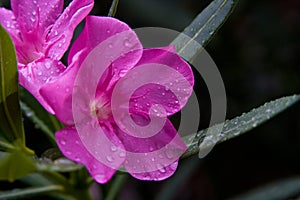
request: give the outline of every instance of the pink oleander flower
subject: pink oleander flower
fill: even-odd
[[[128,25],[113,18],[88,16],[83,31],[71,47],[68,60],[69,64],[67,69],[57,77],[50,80],[41,87],[40,92],[43,97],[54,110],[58,119],[67,126],[55,134],[59,148],[66,157],[74,161],[85,165],[89,172],[97,182],[102,183],[109,181],[115,172],[122,167],[134,177],[143,180],[162,180],[172,175],[176,170],[179,158],[186,149],[186,146],[167,117],[179,111],[186,103],[191,94],[194,82],[192,70],[189,65],[176,54],[173,47],[143,49],[141,43],[133,30]]]
[[[4,8],[0,8],[0,23],[9,33],[13,40],[17,53],[19,73],[19,80],[21,85],[34,95],[37,100],[43,105],[45,109],[54,114],[53,110],[39,94],[39,89],[50,79],[59,75],[65,70],[65,66],[60,61],[60,60],[68,48],[75,28],[87,15],[92,9],[94,1],[92,0],[73,0],[62,14],[64,0],[27,0],[23,1],[19,0],[11,0],[11,6],[12,10],[8,10]]]

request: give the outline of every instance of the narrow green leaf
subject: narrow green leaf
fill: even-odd
[[[230,200],[274,200],[279,199],[277,200],[284,199],[294,199],[293,197],[300,194],[300,178],[298,175],[297,177],[293,177],[282,180],[277,181],[252,190],[246,193],[233,198],[230,198]]]
[[[231,13],[233,9],[236,4],[237,0],[214,0],[194,19],[190,25],[185,28],[185,29],[172,43],[175,47],[180,55],[181,56],[188,61],[191,61],[196,54],[202,50],[202,47],[206,46],[213,36],[225,21]]]
[[[55,144],[54,132],[49,128],[47,124],[44,123],[36,114],[27,104],[21,101],[20,102],[21,108],[26,117],[32,121],[33,123],[37,125],[36,127],[42,130],[53,144]]]
[[[225,141],[231,139],[251,130],[261,124],[267,121],[279,113],[283,111],[292,105],[300,100],[300,95],[292,95],[294,96],[283,97],[279,99],[266,103],[262,106],[258,108],[254,109],[247,113],[242,114],[242,115],[231,120],[227,120],[222,124],[218,124],[207,129],[203,130],[199,132],[193,137],[185,138],[185,140],[192,140],[192,141],[187,151],[183,154],[182,158],[198,153],[200,149],[200,154],[204,154],[211,149],[214,145]]]
[[[110,17],[114,17],[117,11],[117,7],[118,7],[119,0],[113,0],[112,3],[112,4],[109,11],[108,16]]]
[[[20,95],[21,103],[20,101],[21,108],[26,117],[33,122],[38,129],[42,130],[49,139],[53,144],[56,144],[54,136],[54,133],[58,130],[64,127],[62,125],[56,118],[56,117],[48,113],[39,103],[31,94],[24,89],[24,88],[20,87]]]
[[[27,155],[22,151],[18,150],[8,153],[3,153],[3,154],[0,158],[0,180],[7,180],[11,182],[37,170],[36,166],[33,160]]]
[[[0,132],[5,135],[8,141],[12,142],[21,147],[25,147],[25,141],[24,130],[22,120],[20,107],[19,103],[18,88],[18,73],[16,57],[14,46],[11,39],[6,31],[0,25],[0,89]]]
[[[11,191],[0,192],[0,199],[6,200],[13,199],[22,199],[35,196],[47,194],[55,192],[62,192],[63,190],[63,186],[57,185],[51,185],[47,186],[39,187],[34,187],[23,189],[15,189]]]

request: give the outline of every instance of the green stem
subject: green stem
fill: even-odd
[[[121,188],[127,179],[128,178],[127,174],[118,174],[120,175],[116,175],[114,180],[113,181],[112,179],[111,186],[107,192],[107,196],[103,199],[108,200],[112,200],[116,199],[117,196]]]
[[[61,130],[59,129],[63,128],[62,124],[58,121],[54,115],[50,115],[49,113],[49,117],[56,131],[57,130]]]
[[[35,187],[24,189],[16,190],[0,193],[0,199],[23,199],[26,197],[30,197],[39,195],[44,194],[56,192],[62,192],[63,190],[63,186],[57,185],[48,185],[50,186],[39,187]]]
[[[108,16],[110,17],[114,17],[117,11],[117,7],[118,7],[119,0],[113,0],[112,3],[112,4],[109,11]]]

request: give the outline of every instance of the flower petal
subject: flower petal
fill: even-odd
[[[129,173],[138,178],[144,180],[161,180],[167,178],[173,174],[176,169],[178,158],[184,153],[187,148],[170,121],[167,118],[165,125],[161,131],[155,135],[151,137],[147,138],[140,138],[134,137],[126,133],[121,130],[117,131],[117,135],[120,139],[126,151],[126,161],[124,162],[124,166]],[[135,120],[136,122],[141,123],[137,120],[143,120],[144,117],[140,116],[140,118]]]
[[[24,2],[19,0],[13,0],[11,3],[12,9],[16,17],[17,21],[20,26],[20,29],[25,36],[28,32],[32,32],[34,34],[42,36],[43,33],[45,32],[49,25],[53,24],[61,12],[63,7],[63,0],[33,0]]]
[[[12,11],[8,10],[4,8],[0,8],[0,23],[10,35],[12,38],[15,44],[20,42],[18,24],[16,22],[15,17]]]
[[[132,176],[136,178],[141,180],[152,181],[159,181],[164,180],[168,178],[173,175],[176,170],[178,165],[178,161],[175,161],[175,162],[167,166],[163,166],[159,164],[157,164],[157,166],[158,170],[150,172],[142,173],[131,173]]]
[[[143,78],[148,79],[149,84],[145,84],[137,89],[132,96],[130,102],[130,108],[131,112],[139,112],[148,113],[152,105],[159,104],[163,106],[168,116],[178,112],[186,103],[192,93],[194,81],[193,73],[190,66],[184,60],[179,57],[179,55],[166,48],[159,48],[155,49],[145,49],[142,57],[134,69],[139,67],[140,75],[147,74]],[[126,90],[130,90],[131,86],[136,83],[128,81],[127,85],[123,92],[126,93]]]
[[[73,0],[70,4],[64,11],[54,24],[46,40],[48,44],[46,55],[53,59],[57,60],[61,59],[63,55],[68,48],[73,35],[73,33],[78,24],[86,17],[93,7],[95,1],[91,0]]]
[[[110,180],[116,171],[116,169],[114,169],[102,163],[95,158],[86,148],[82,142],[82,141],[78,134],[76,129],[73,127],[71,128],[65,128],[57,132],[56,132],[55,136],[59,147],[63,154],[68,158],[74,161],[82,164],[85,165],[91,175],[98,183],[105,183]],[[99,148],[100,153],[101,152],[101,148]]]
[[[98,93],[103,93],[104,90],[108,90],[110,84],[121,76],[121,72],[122,70],[126,72],[137,63],[142,53],[142,46],[134,31],[130,29],[127,25],[115,19],[100,17],[87,17],[87,22],[82,34],[75,42],[72,48],[74,53],[70,53],[72,57],[72,62],[65,72],[57,79],[48,83],[41,89],[41,93],[48,101],[55,111],[56,115],[64,124],[71,125],[73,124],[72,104],[72,94],[75,80],[81,80],[75,84],[80,87],[77,87],[82,93],[78,95],[78,98],[85,98],[85,109],[89,112],[89,104],[91,100],[93,100]],[[116,30],[110,30],[115,35],[108,35],[102,37],[106,32],[108,25],[113,23],[117,26]],[[124,46],[123,44],[126,36],[132,46]],[[116,66],[111,63],[111,59],[116,60],[116,62],[121,62]],[[98,85],[103,89],[99,90],[97,94],[94,94]],[[106,26],[100,26],[104,20]],[[86,43],[86,48],[81,44]],[[86,68],[87,65],[94,66]],[[122,54],[123,58],[119,58]],[[98,71],[106,71],[102,73]],[[57,91],[54,93],[50,91]],[[80,66],[84,64],[84,67]]]
[[[109,17],[105,17],[87,16],[86,21],[85,28],[78,38],[73,44],[69,54],[68,63],[77,62],[79,61],[72,59],[75,53],[84,48],[84,53],[81,55],[84,57],[93,49],[98,45],[109,39],[110,37],[114,36],[116,37],[115,41],[107,45],[111,45],[110,51],[115,51],[114,48],[123,48],[124,45],[132,49],[132,51],[123,55],[119,55],[117,59],[110,65],[99,82],[99,86],[98,90],[103,91],[110,90],[113,84],[130,69],[137,63],[142,55],[142,45],[133,30],[126,24],[114,18]],[[118,34],[127,31],[129,38],[118,37]],[[100,57],[98,62],[101,62]],[[98,31],[101,30],[101,33]]]
[[[44,59],[37,60],[28,64],[28,65],[22,68],[19,68],[19,80],[20,84],[30,92],[42,105],[47,111],[53,114],[55,114],[53,110],[41,95],[39,91],[42,86],[49,81],[54,77],[59,75],[61,72],[65,70],[65,67],[61,62],[52,60],[51,59],[43,58]]]
[[[41,87],[39,92],[41,95],[53,109],[57,118],[64,124],[67,125],[72,125],[74,124],[73,120],[72,107],[72,95],[74,84],[74,83],[79,67],[78,65],[71,65],[73,66],[68,66],[65,71],[51,81],[48,82]]]

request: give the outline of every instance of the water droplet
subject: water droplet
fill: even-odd
[[[149,149],[151,151],[151,153],[154,149],[151,145]]]
[[[36,21],[35,17],[30,17],[30,19],[33,23],[34,22]]]
[[[177,163],[174,163],[170,165],[170,167],[172,170],[176,170],[177,166]]]
[[[126,156],[126,153],[124,152],[120,152],[119,155],[122,159],[123,158]]]
[[[165,96],[165,93],[163,91],[162,96]]]
[[[127,39],[124,40],[124,45],[127,47],[131,47],[131,44],[129,40]]]
[[[69,151],[66,151],[67,156],[68,155],[69,155],[73,154]]]
[[[76,162],[80,162],[80,158],[76,156],[75,155],[75,160]]]
[[[49,62],[46,62],[45,64],[45,68],[48,69],[50,69],[51,65]]]
[[[54,34],[56,37],[58,35],[58,31],[55,31]]]
[[[108,155],[109,156],[106,156],[107,161],[112,162],[114,161],[114,158],[112,156]]]
[[[113,44],[111,43],[109,43],[108,46],[109,48],[113,48]]]
[[[60,43],[59,42],[58,47],[62,47],[62,44]]]
[[[37,4],[37,1],[35,0],[32,1],[34,2],[32,3]]]
[[[166,155],[168,159],[172,159],[174,157],[173,152],[169,149],[168,148],[165,152]]]
[[[71,90],[68,88],[66,88],[65,91],[67,93]]]
[[[42,72],[40,71],[37,73],[40,77],[42,74]]]
[[[32,15],[36,16],[35,15],[37,14],[36,11],[32,11]]]
[[[94,175],[95,180],[101,183],[101,182],[105,182],[106,180],[106,178],[104,174],[100,173],[101,174]]]
[[[110,34],[111,32],[108,28],[106,31],[107,34]]]
[[[161,164],[157,164],[157,168],[161,173],[165,173],[167,171],[163,168],[165,167]]]
[[[155,160],[155,158],[152,158],[151,161],[154,162]]]
[[[118,149],[117,148],[116,146],[111,146],[111,151],[114,152]]]
[[[80,143],[77,139],[75,142],[76,144],[80,144]]]

